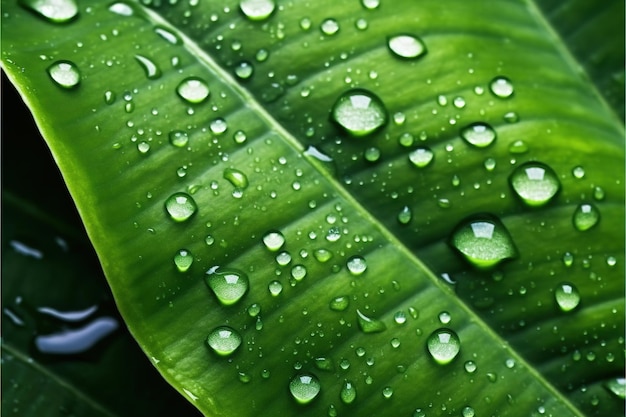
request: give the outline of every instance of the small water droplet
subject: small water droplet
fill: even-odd
[[[248,79],[253,75],[254,71],[254,67],[250,62],[246,61],[240,61],[235,67],[235,74],[238,78],[242,80],[246,80]]]
[[[523,154],[527,152],[528,152],[528,145],[522,140],[516,140],[510,144],[508,149],[510,153],[515,154]]]
[[[562,311],[567,312],[574,310],[579,304],[581,299],[580,294],[578,290],[574,285],[570,283],[565,282],[557,285],[554,293],[556,301],[559,307]]]
[[[388,122],[388,113],[382,101],[373,93],[364,89],[352,89],[342,94],[335,103],[331,111],[331,120],[336,123],[350,135],[358,137],[365,136],[373,133],[383,127]]]
[[[434,154],[429,148],[425,147],[421,147],[416,149],[409,154],[409,160],[412,162],[414,166],[419,168],[423,168],[427,166],[432,162],[434,158]]]
[[[51,22],[58,23],[65,23],[75,18],[79,13],[77,4],[75,0],[19,0],[19,4],[35,12],[40,16]]]
[[[584,178],[585,174],[585,171],[583,167],[581,166],[577,166],[572,170],[572,174],[576,179],[580,179]]]
[[[383,388],[382,393],[384,398],[386,399],[390,399],[393,395],[394,392],[392,387],[387,386]]]
[[[377,9],[380,5],[380,0],[361,0],[361,3],[364,8],[368,10],[372,10]]]
[[[348,259],[346,264],[349,271],[352,275],[357,276],[361,275],[366,271],[367,267],[367,263],[363,257],[356,255],[358,256],[353,256]]]
[[[170,217],[177,222],[184,222],[193,216],[197,210],[197,205],[191,196],[185,193],[177,192],[168,197],[165,202],[165,208]]]
[[[445,311],[443,311],[439,313],[438,318],[441,324],[448,324],[451,320],[451,316],[449,312]]]
[[[280,281],[274,280],[268,284],[268,289],[271,295],[273,296],[277,296],[282,292],[283,288],[283,286]]]
[[[365,150],[364,155],[365,160],[369,162],[375,162],[379,160],[381,156],[381,152],[379,148],[375,147],[370,147]]]
[[[477,122],[469,125],[465,127],[461,130],[461,137],[470,144],[474,146],[479,148],[483,148],[488,146],[492,144],[496,139],[496,132],[489,124],[481,122]]]
[[[532,207],[538,207],[546,204],[557,194],[560,189],[561,185],[557,175],[549,166],[539,162],[534,161],[525,163],[517,167],[512,173],[509,178],[509,182],[518,197],[520,197],[525,204]]]
[[[316,368],[321,370],[328,371],[332,371],[334,370],[334,366],[332,360],[328,358],[324,357],[318,357],[314,359]]]
[[[208,336],[206,342],[213,351],[220,356],[228,356],[234,353],[241,344],[242,342],[242,338],[240,334],[233,329],[227,326],[221,326],[214,329]]]
[[[320,392],[321,388],[321,385],[317,377],[309,373],[302,373],[293,377],[289,385],[289,389],[292,396],[299,404],[307,404],[314,400]]]
[[[464,367],[465,371],[470,374],[475,372],[477,368],[477,367],[474,361],[469,360],[465,362]]]
[[[116,98],[116,96],[114,92],[110,90],[106,90],[104,94],[105,103],[109,105],[113,104],[115,102]]]
[[[562,259],[563,262],[566,267],[571,267],[573,263],[574,257],[574,255],[569,252],[565,252]]]
[[[187,132],[179,130],[175,130],[170,132],[168,136],[169,138],[169,142],[174,146],[180,148],[187,146],[189,139]]]
[[[517,123],[519,120],[519,116],[516,112],[512,111],[505,113],[503,116],[504,121],[511,124],[513,123]]]
[[[357,312],[357,318],[360,329],[365,333],[377,333],[382,332],[386,330],[386,325],[382,321],[371,318],[367,316],[357,309],[356,314]]]
[[[276,256],[276,260],[279,265],[281,266],[285,266],[287,265],[291,262],[292,258],[289,252],[283,251]]]
[[[409,59],[415,59],[421,57],[427,53],[426,47],[422,40],[417,36],[406,34],[392,36],[387,39],[387,44],[392,53],[400,58]]]
[[[450,363],[459,353],[461,345],[458,335],[452,330],[447,328],[442,328],[433,332],[429,337],[427,341],[427,347],[430,354],[437,363],[443,365]]]
[[[251,20],[256,21],[261,21],[269,18],[275,9],[276,5],[275,0],[241,0],[239,5],[241,10],[246,17]]]
[[[498,98],[508,98],[512,96],[514,92],[514,88],[512,82],[508,78],[501,76],[497,76],[490,82],[489,87],[490,91]]]
[[[322,263],[324,263],[330,260],[333,256],[332,252],[326,249],[322,248],[317,248],[319,249],[314,250],[313,254],[316,260]]]
[[[71,89],[75,88],[80,84],[81,76],[79,69],[72,61],[62,60],[54,63],[47,68],[47,72],[54,82],[59,86],[66,89]]]
[[[233,140],[238,144],[243,144],[247,139],[247,137],[244,131],[240,130],[239,130],[235,132],[233,136]]]
[[[517,254],[517,250],[508,231],[502,223],[496,217],[488,215],[480,215],[464,220],[455,228],[450,241],[451,245],[457,250],[473,265],[479,268],[490,268],[498,264],[506,259],[514,258]]]
[[[160,37],[164,39],[168,42],[175,45],[182,43],[181,39],[179,37],[176,33],[172,32],[166,28],[162,26],[161,26],[156,25],[154,29],[155,33],[157,33]]]
[[[208,286],[219,300],[222,305],[231,305],[237,303],[247,292],[249,288],[249,278],[244,272],[233,269],[218,270],[217,267],[212,267],[206,272],[205,281]]]
[[[407,224],[411,221],[412,217],[412,211],[409,206],[404,206],[397,216],[398,222],[402,224]]]
[[[467,406],[463,408],[462,413],[462,417],[475,417],[475,411],[472,407],[468,406]]]
[[[273,252],[278,251],[285,243],[285,239],[283,235],[280,231],[271,231],[266,233],[263,238],[263,242],[267,249]]]
[[[300,265],[295,265],[291,270],[291,274],[292,278],[296,281],[301,281],[305,278],[307,274],[307,270],[305,266],[298,264]]]
[[[152,80],[157,79],[162,75],[161,71],[155,63],[150,59],[144,56],[140,55],[135,55],[135,58],[144,71],[147,78]]]
[[[181,249],[176,252],[174,258],[174,262],[179,272],[186,272],[191,266],[193,262],[193,256],[189,250],[185,249]]]
[[[347,296],[337,296],[332,299],[329,304],[330,309],[334,311],[344,311],[348,308],[349,304],[349,297]]]
[[[339,24],[335,19],[329,18],[323,21],[320,26],[320,30],[321,30],[323,34],[331,36],[331,35],[335,35],[339,30],[340,29]]]
[[[226,168],[223,172],[223,178],[227,180],[235,187],[240,190],[246,189],[249,183],[246,175],[242,171],[232,168]]]
[[[198,77],[187,77],[177,86],[176,91],[179,96],[183,99],[190,103],[195,104],[201,103],[209,97],[210,91],[208,86],[205,81]]]
[[[600,213],[596,206],[592,204],[587,203],[583,203],[578,206],[575,211],[573,217],[573,223],[576,229],[580,231],[584,231],[588,230],[597,225],[600,219]]]
[[[492,172],[496,167],[496,160],[493,158],[486,158],[483,164],[485,168],[488,172]]]
[[[340,392],[340,400],[346,404],[350,404],[354,402],[356,398],[357,394],[356,387],[351,381],[345,380]]]
[[[121,16],[128,17],[133,15],[134,14],[134,10],[132,6],[130,4],[122,2],[118,2],[111,4],[108,9],[110,11]]]

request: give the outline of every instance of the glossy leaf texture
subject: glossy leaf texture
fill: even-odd
[[[623,408],[624,246],[624,127],[545,17],[533,2],[364,2],[199,2],[93,3],[78,7],[78,14],[62,24],[8,0],[3,5],[3,66],[28,102],[75,200],[127,325],[146,353],[167,380],[206,415],[552,415],[615,415]]]

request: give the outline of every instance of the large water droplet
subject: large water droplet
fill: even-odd
[[[506,259],[512,258],[517,255],[517,250],[511,237],[508,231],[502,223],[496,217],[489,215],[480,215],[465,220],[457,226],[452,235],[450,242],[453,247],[457,250],[473,265],[479,268],[489,268],[494,266]]]
[[[426,54],[427,51],[424,43],[419,37],[412,35],[405,34],[389,37],[387,40],[387,45],[394,55],[407,59],[413,59],[418,58]]]
[[[189,250],[185,249],[181,249],[176,252],[174,258],[174,262],[179,272],[186,272],[191,266],[193,262],[193,256]]]
[[[382,332],[386,330],[386,325],[382,321],[371,318],[367,316],[357,309],[357,319],[360,329],[365,333],[377,333]]]
[[[242,338],[240,334],[230,327],[225,326],[221,326],[214,329],[208,336],[206,341],[209,347],[216,353],[221,356],[228,356],[235,352],[242,342]]]
[[[422,168],[427,166],[433,161],[434,157],[434,153],[429,148],[425,147],[421,147],[416,149],[409,154],[409,159],[415,167]]]
[[[354,402],[356,398],[357,394],[356,388],[354,384],[350,381],[346,380],[343,385],[340,392],[340,400],[346,404],[350,404]]]
[[[338,32],[340,28],[339,24],[335,19],[329,18],[323,21],[320,26],[320,29],[324,35],[334,35]]]
[[[496,139],[496,132],[489,124],[481,122],[477,122],[469,125],[465,127],[461,130],[461,137],[465,140],[470,144],[477,147],[482,148],[486,147],[492,144]]]
[[[259,21],[267,19],[272,14],[275,9],[276,5],[274,0],[240,0],[240,8],[244,15],[249,19],[255,21]]]
[[[461,346],[459,337],[453,330],[446,328],[440,328],[432,333],[428,338],[427,343],[427,347],[430,354],[437,363],[443,365],[450,363],[458,354]]]
[[[576,308],[579,304],[581,299],[580,294],[578,290],[574,285],[570,283],[565,282],[557,285],[554,293],[556,302],[561,310],[565,312],[568,312]]]
[[[491,81],[489,85],[490,90],[496,97],[503,98],[507,98],[512,96],[514,92],[514,88],[512,82],[507,78],[502,76],[498,76]]]
[[[516,194],[521,198],[524,203],[530,206],[537,207],[547,204],[558,192],[561,185],[557,175],[550,167],[540,162],[528,162],[521,165],[515,169],[509,178],[509,181]]]
[[[357,276],[362,274],[366,271],[367,267],[366,260],[362,257],[357,255],[349,258],[346,264],[348,269],[351,274]]]
[[[302,373],[293,377],[289,385],[289,389],[293,398],[300,404],[307,404],[316,398],[322,388],[317,377],[308,373]]]
[[[626,398],[626,378],[614,378],[607,381],[604,385],[610,392],[619,398],[623,400]]]
[[[78,15],[78,7],[76,1],[72,0],[20,0],[19,3],[23,6],[33,11],[47,20],[56,23],[63,23],[71,20]]]
[[[194,104],[200,103],[207,99],[210,95],[210,91],[208,86],[205,81],[200,78],[196,77],[189,77],[185,79],[177,86],[176,91],[179,96],[188,102]]]
[[[81,78],[80,72],[75,64],[70,61],[62,60],[56,62],[47,68],[47,72],[54,82],[59,86],[66,89],[70,89],[75,88],[79,85]]]
[[[235,187],[242,190],[248,187],[248,179],[246,175],[242,171],[232,168],[226,168],[223,173],[223,177],[227,180]]]
[[[231,305],[237,302],[245,295],[249,288],[249,280],[247,275],[241,271],[231,269],[227,269],[218,271],[215,266],[207,271],[205,278],[205,281],[209,287],[217,297],[221,304],[226,305]]]
[[[580,231],[584,231],[588,230],[597,225],[600,219],[600,213],[596,206],[592,204],[585,203],[579,205],[575,211],[573,217],[573,223],[576,229]]]
[[[165,202],[165,208],[170,217],[177,222],[184,222],[193,216],[197,210],[197,205],[191,196],[185,193],[177,192],[168,197]]]
[[[353,136],[359,137],[368,135],[383,127],[388,122],[388,113],[382,101],[373,93],[364,89],[353,89],[346,92],[339,97],[335,103],[331,111],[331,120],[336,123],[348,133]]]
[[[273,252],[277,251],[284,245],[285,241],[283,234],[279,231],[271,231],[266,233],[263,238],[263,242],[267,249]]]
[[[155,63],[150,59],[144,56],[140,55],[135,55],[135,58],[144,71],[145,74],[148,79],[158,79],[162,75],[161,71]]]

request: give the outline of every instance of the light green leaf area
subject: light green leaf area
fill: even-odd
[[[72,193],[128,327],[162,375],[206,415],[395,416],[450,415],[544,416],[617,415],[623,411],[624,321],[624,128],[612,109],[533,1],[409,1],[281,2],[263,11],[268,1],[224,2],[80,3],[77,17],[57,24],[10,0],[3,1],[3,66],[30,106]]]

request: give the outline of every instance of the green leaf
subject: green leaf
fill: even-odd
[[[617,392],[624,365],[624,167],[623,126],[605,100],[606,88],[591,83],[567,48],[579,43],[561,40],[533,2],[511,1],[485,5],[481,2],[344,2],[286,3],[249,18],[236,3],[96,3],[79,7],[79,14],[66,23],[49,22],[34,12],[7,0],[3,5],[3,66],[33,111],[75,201],[127,326],[164,377],[206,415],[379,415],[617,415],[624,406]],[[595,26],[594,35],[609,37],[608,27]],[[535,183],[538,172],[555,178]],[[389,46],[396,35],[409,36]]]

